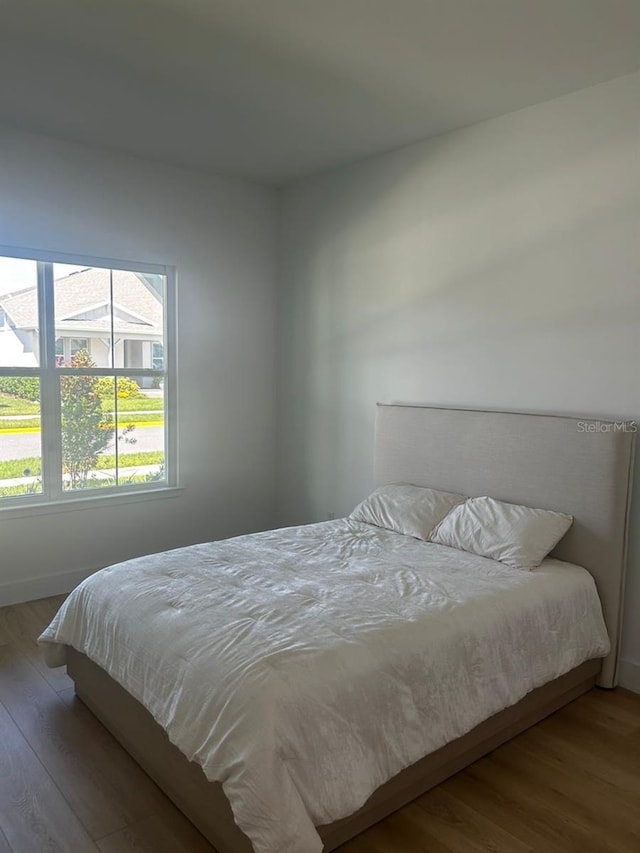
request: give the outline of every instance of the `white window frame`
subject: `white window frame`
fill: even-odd
[[[0,514],[13,513],[58,511],[63,508],[78,508],[82,504],[115,503],[173,495],[178,491],[177,448],[176,281],[176,271],[174,266],[133,262],[114,259],[0,246],[0,256],[36,262],[39,323],[39,367],[0,367],[0,376],[28,376],[39,378],[41,391],[42,493],[0,498]],[[64,375],[131,376],[132,368],[93,368],[79,369],[56,366],[56,344],[53,264],[64,264],[163,275],[165,279],[164,310],[164,369],[135,368],[135,376],[161,377],[165,390],[164,454],[165,462],[165,481],[84,490],[64,490],[62,478],[60,395],[59,378]]]

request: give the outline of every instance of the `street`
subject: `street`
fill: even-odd
[[[41,433],[37,432],[4,434],[0,432],[0,461],[9,460],[41,455]],[[141,424],[135,427],[129,438],[135,439],[135,444],[120,442],[119,453],[157,451],[164,449],[164,430],[162,426],[145,426]],[[115,438],[105,451],[105,455],[114,454]]]

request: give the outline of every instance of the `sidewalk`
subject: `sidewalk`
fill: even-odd
[[[134,467],[128,467],[119,469],[118,476],[120,480],[133,476],[156,474],[161,466],[157,465],[146,465]],[[0,480],[0,488],[25,485],[23,486],[32,485],[39,481],[41,477],[30,476]],[[97,480],[115,480],[116,476],[116,469],[104,469],[91,472],[90,479]]]
[[[0,421],[5,420],[30,420],[37,419],[41,416],[37,413],[33,414],[27,415],[0,415]]]

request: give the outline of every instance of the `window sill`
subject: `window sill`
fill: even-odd
[[[184,491],[183,487],[166,486],[158,488],[123,492],[118,494],[86,496],[66,498],[55,502],[46,502],[42,501],[27,505],[11,506],[0,507],[0,522],[5,519],[20,517],[31,517],[39,515],[51,514],[90,509],[99,509],[106,506],[118,506],[131,503],[161,500],[180,497]]]

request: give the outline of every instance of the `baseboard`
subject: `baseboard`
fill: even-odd
[[[620,660],[619,665],[618,684],[627,689],[640,694],[640,664],[627,660]]]
[[[18,581],[0,583],[0,607],[38,599],[69,592],[88,576],[94,573],[97,569],[84,569],[60,574]]]

